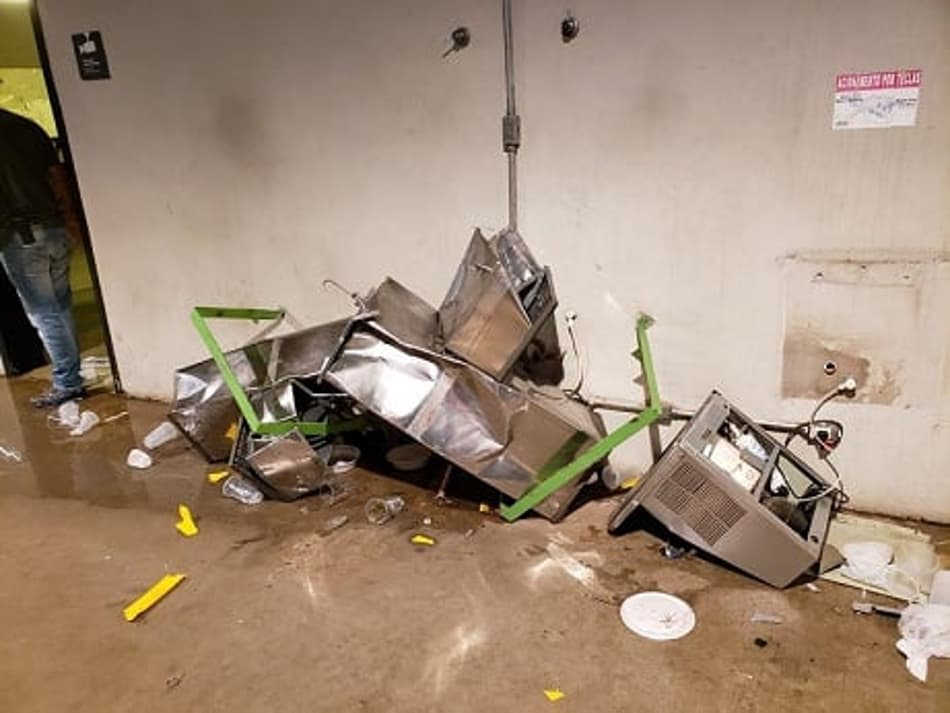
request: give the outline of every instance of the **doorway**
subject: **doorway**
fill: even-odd
[[[73,313],[82,360],[82,370],[87,389],[93,392],[121,390],[97,275],[92,247],[73,168],[66,132],[45,50],[34,0],[0,0],[0,101],[0,108],[22,115],[38,124],[52,140],[72,182],[82,235],[72,254],[70,277],[73,299]],[[48,380],[50,368],[35,332],[27,320],[6,275],[0,270],[0,374]]]

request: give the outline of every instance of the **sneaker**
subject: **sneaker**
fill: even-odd
[[[49,408],[56,407],[68,401],[85,398],[86,392],[84,386],[72,389],[62,389],[52,388],[46,392],[37,396],[30,398],[30,403],[37,408]]]

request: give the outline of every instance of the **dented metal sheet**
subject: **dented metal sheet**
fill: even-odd
[[[601,420],[584,406],[568,399],[559,390],[538,388],[526,381],[506,386],[465,361],[399,341],[389,330],[372,320],[355,329],[341,353],[325,375],[328,381],[388,422],[459,467],[512,497],[519,497],[555,467],[576,457],[605,433]],[[553,521],[563,516],[581,486],[583,473],[571,485],[556,492],[535,509]],[[425,310],[411,310],[401,313],[404,319],[414,313],[421,322],[415,325],[402,323],[403,333],[424,335]]]
[[[256,475],[268,485],[284,500],[291,500],[301,497],[317,490],[330,482],[330,470],[318,456],[306,439],[298,431],[292,431],[286,435],[276,438],[247,456],[246,460]]]
[[[558,383],[563,373],[553,313],[556,302],[550,271],[538,265],[517,233],[504,231],[487,241],[476,231],[440,311],[389,277],[359,303],[360,313],[351,318],[268,339],[224,354],[262,419],[282,420],[296,417],[292,379],[320,378],[460,468],[516,499],[544,478],[573,459],[605,434],[603,423],[589,408],[566,397],[559,389],[546,389],[538,383]],[[232,396],[212,359],[178,371],[170,417],[212,461],[228,457],[239,413]],[[259,452],[258,474],[266,480],[270,471],[281,479],[299,469],[317,478],[301,444],[288,437]],[[587,474],[583,473],[535,507],[538,512],[554,520],[564,515]]]
[[[264,340],[227,352],[225,356],[239,383],[247,392],[252,404],[264,423],[285,421],[298,417],[291,380],[315,376],[322,372],[341,347],[355,320],[345,319]],[[233,444],[233,428],[240,419],[239,410],[214,360],[209,359],[177,371],[175,375],[174,394],[168,417],[210,461],[226,460]]]
[[[518,233],[504,230],[489,241],[476,229],[439,312],[445,348],[500,380],[505,380],[541,327],[553,313],[556,301],[550,272],[538,266]],[[549,339],[552,333],[546,330],[545,337]]]

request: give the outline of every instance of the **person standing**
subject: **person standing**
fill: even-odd
[[[0,260],[18,294],[30,321],[37,330],[52,363],[52,384],[48,391],[30,399],[34,406],[48,408],[85,395],[80,369],[80,357],[72,311],[72,299],[69,277],[71,243],[66,220],[72,222],[71,199],[64,168],[59,162],[51,140],[37,124],[12,112],[0,109]]]

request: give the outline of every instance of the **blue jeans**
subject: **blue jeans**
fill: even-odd
[[[83,383],[80,373],[80,357],[71,307],[72,300],[69,278],[71,243],[66,230],[61,227],[34,228],[35,242],[26,246],[18,235],[11,238],[0,254],[0,260],[18,294],[30,321],[38,331],[52,362],[53,386],[54,390],[72,390],[81,387]]]

